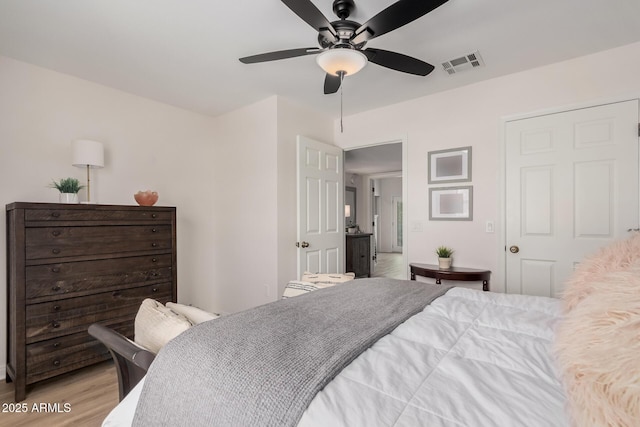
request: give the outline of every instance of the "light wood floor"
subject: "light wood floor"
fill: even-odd
[[[402,264],[403,260],[402,253],[377,253],[377,262],[375,266],[373,277],[385,277],[397,279],[406,279],[408,278]]]
[[[16,413],[10,410],[15,409],[14,392],[13,384],[0,382],[0,427],[41,426],[51,427],[64,426],[99,427],[103,420],[118,402],[118,395],[117,376],[112,361],[107,361],[81,370],[48,380],[36,384],[27,391],[27,399],[19,404],[26,404],[27,413]],[[46,412],[45,405],[58,403],[60,412]],[[49,405],[49,411],[55,411],[55,405]],[[37,411],[42,403],[44,412]],[[65,412],[65,403],[68,403],[68,412]]]

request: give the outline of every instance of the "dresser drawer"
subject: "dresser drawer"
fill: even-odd
[[[91,364],[97,361],[108,359],[110,356],[106,347],[89,335],[85,330],[71,335],[27,345],[26,350],[27,383],[31,383]],[[134,322],[132,318],[115,324],[108,324],[109,327],[128,337],[133,337],[134,329]]]
[[[61,227],[32,227],[26,229],[26,260],[49,258],[70,257],[86,255],[99,255],[158,250],[170,251],[172,247],[172,229],[170,225],[118,226]]]
[[[137,313],[138,307],[145,298],[152,298],[164,303],[171,300],[171,282],[157,284],[117,291],[100,293],[88,296],[64,299],[48,302],[26,305],[26,340],[27,344],[86,330],[90,324],[120,318]]]
[[[172,280],[172,258],[171,254],[154,255],[87,261],[35,265],[26,267],[26,298],[30,303],[35,299],[52,296],[69,297],[91,292],[100,292],[112,289],[142,285],[146,282],[154,283]]]
[[[84,222],[89,221],[127,222],[148,221],[171,223],[173,213],[170,211],[162,211],[139,208],[127,210],[69,209],[59,209],[52,208],[48,209],[30,209],[25,211],[25,221],[52,221],[50,222],[74,221]]]

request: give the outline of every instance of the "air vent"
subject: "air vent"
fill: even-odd
[[[447,61],[442,63],[443,69],[450,75],[452,75],[468,69],[479,67],[485,65],[478,51],[476,51],[467,55]]]

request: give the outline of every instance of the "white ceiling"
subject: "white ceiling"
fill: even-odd
[[[397,172],[402,171],[403,167],[402,162],[402,143],[391,143],[344,151],[344,172],[362,175],[367,175],[380,173]]]
[[[323,75],[312,56],[244,66],[237,58],[268,51],[317,46],[316,32],[278,0],[55,0],[0,0],[0,54],[183,108],[215,116],[276,94],[327,112],[336,118],[339,114],[339,94],[322,95]],[[436,70],[427,77],[408,75],[370,64],[359,73],[346,79],[344,85],[344,110],[346,115],[391,104],[479,81],[635,42],[640,40],[640,0],[451,0],[441,7],[404,27],[370,41],[367,46],[396,51],[418,58],[437,66]],[[487,66],[450,76],[441,69],[440,63],[472,52],[478,49]],[[389,0],[356,0],[356,11],[349,19],[363,23],[393,2]],[[330,21],[337,19],[331,10],[331,0],[312,0]]]

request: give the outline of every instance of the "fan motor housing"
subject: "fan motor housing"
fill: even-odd
[[[338,34],[339,39],[338,43],[324,37],[321,32],[318,36],[318,42],[322,48],[327,48],[332,46],[336,44],[351,44],[349,41],[354,33],[361,25],[360,23],[353,21],[343,19],[332,22],[331,23]],[[355,47],[359,47],[358,48],[362,47],[366,43],[362,43]]]

